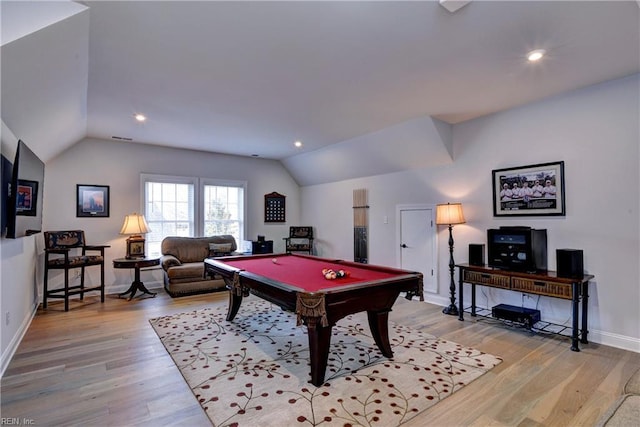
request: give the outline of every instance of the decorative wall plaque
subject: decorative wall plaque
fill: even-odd
[[[286,222],[286,196],[280,194],[276,192],[272,192],[264,196],[265,200],[265,215],[264,222]]]

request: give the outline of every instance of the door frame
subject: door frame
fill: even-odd
[[[396,263],[401,268],[401,218],[401,212],[405,210],[432,210],[431,220],[433,233],[432,254],[432,258],[431,262],[432,266],[432,278],[435,284],[435,290],[430,290],[427,292],[431,295],[438,295],[439,291],[438,268],[438,230],[435,221],[436,204],[398,204],[396,207]],[[427,293],[426,287],[423,293]],[[428,272],[422,273],[426,276]]]

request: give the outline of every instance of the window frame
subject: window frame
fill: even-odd
[[[240,241],[236,242],[239,248],[242,243],[242,240],[246,240],[247,232],[247,215],[248,188],[247,181],[188,176],[142,173],[140,176],[140,211],[146,216],[147,199],[146,186],[147,181],[148,182],[182,184],[188,184],[193,185],[193,217],[194,225],[193,229],[194,237],[203,237],[204,229],[204,186],[216,186],[235,187],[242,188],[243,192],[242,201],[242,214],[240,232]]]
[[[198,225],[200,226],[199,235],[203,235],[204,231],[204,224],[205,220],[204,215],[204,187],[207,186],[233,187],[242,188],[243,192],[242,197],[242,214],[239,241],[235,243],[237,244],[239,249],[243,240],[246,240],[247,232],[247,181],[209,178],[199,178],[198,196],[200,196],[198,206],[198,211],[201,217]]]

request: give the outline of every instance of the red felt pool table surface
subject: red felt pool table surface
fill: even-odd
[[[345,286],[370,282],[377,282],[395,278],[400,274],[406,274],[406,272],[378,267],[356,266],[342,262],[336,262],[320,258],[314,258],[296,255],[272,255],[268,256],[237,258],[224,260],[224,263],[235,268],[274,280],[300,289],[305,292],[313,292],[328,291]],[[326,279],[322,273],[322,269],[331,269],[335,271],[343,270],[349,273],[348,277],[343,277],[330,280]]]
[[[352,313],[366,311],[372,336],[383,355],[389,358],[393,355],[388,336],[388,314],[400,292],[406,292],[407,299],[418,295],[422,300],[422,274],[393,268],[296,254],[240,256],[205,260],[205,274],[222,276],[230,292],[227,320],[232,322],[238,312],[243,298],[252,294],[278,305],[286,310],[296,312],[298,323],[307,325],[309,342],[311,382],[318,387],[324,380],[330,344],[332,326],[340,319]],[[331,280],[325,279],[322,269],[343,270],[350,272],[348,276]]]

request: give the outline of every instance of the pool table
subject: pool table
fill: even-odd
[[[405,292],[407,299],[417,296],[423,299],[423,277],[421,273],[392,268],[332,259],[326,259],[310,255],[286,254],[225,257],[205,260],[206,274],[218,274],[222,276],[230,292],[227,320],[232,321],[238,312],[243,298],[253,294],[296,314],[299,325],[304,324],[308,330],[312,384],[320,387],[324,382],[333,324],[350,314],[366,311],[372,336],[383,355],[389,358],[393,356],[388,335],[388,314],[400,293]],[[348,271],[349,275],[331,280],[324,277],[323,269]]]

